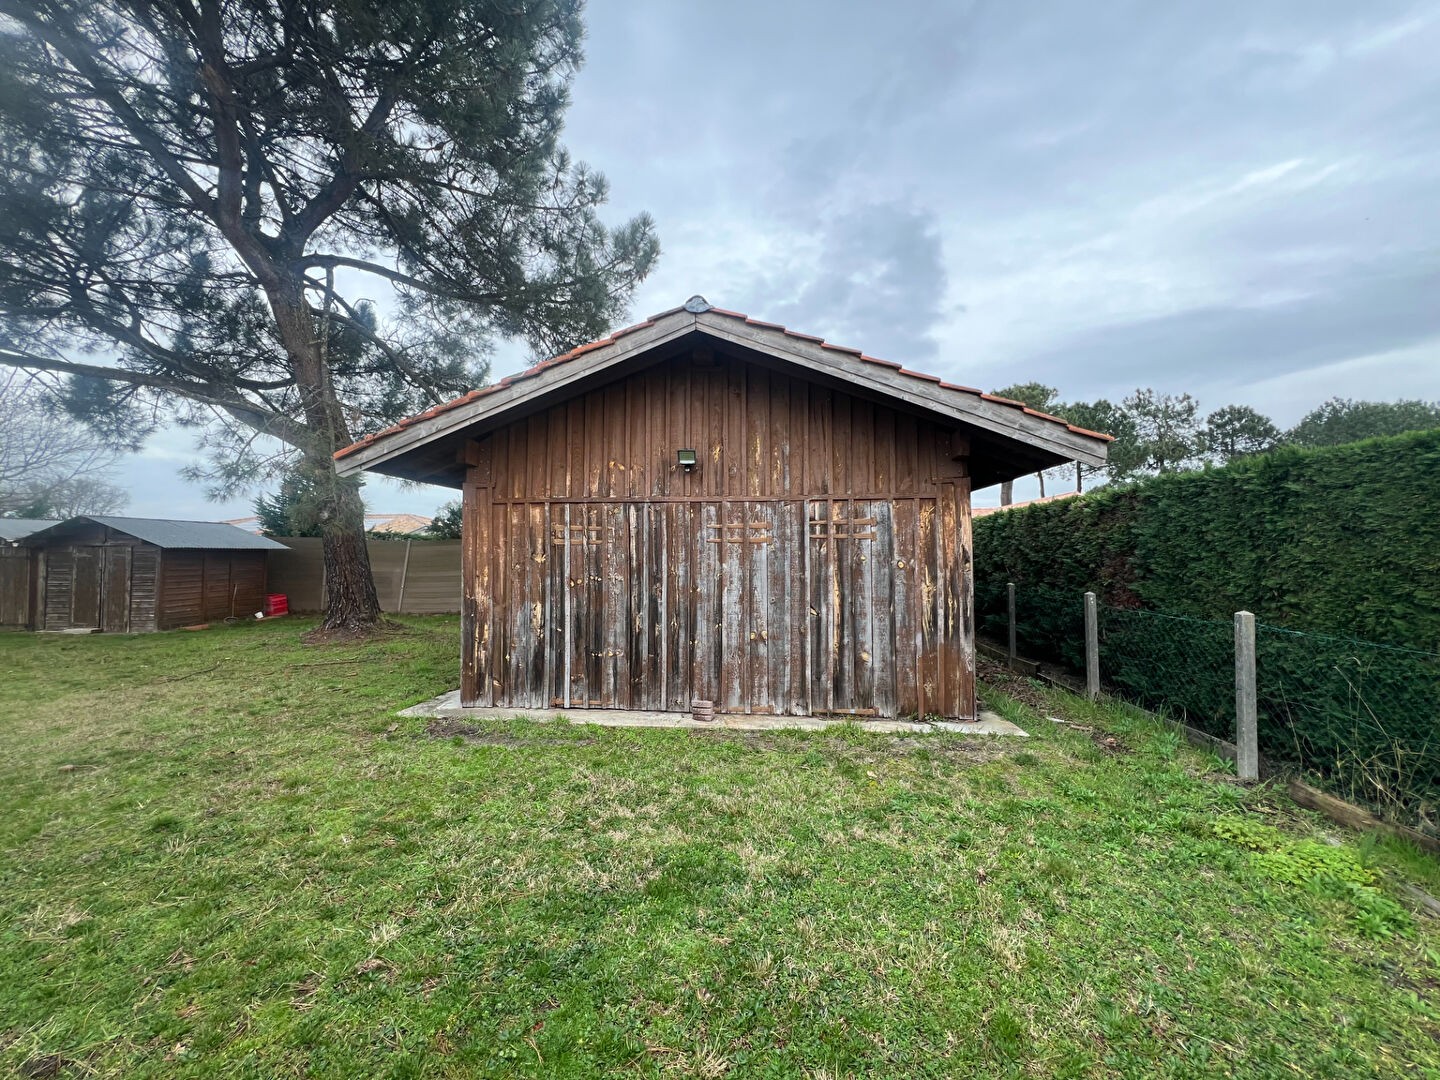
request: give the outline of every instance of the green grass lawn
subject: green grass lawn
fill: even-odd
[[[355,1075],[1038,1076],[1440,1076],[1440,935],[1395,898],[1402,878],[1440,892],[1435,863],[1391,842],[1324,844],[1331,832],[1268,789],[1245,791],[1167,730],[1120,708],[1099,708],[1010,679],[998,685],[1074,724],[1055,724],[992,687],[987,700],[1035,734],[1030,740],[956,736],[893,737],[860,731],[751,735],[512,723],[467,739],[429,737],[423,720],[396,720],[392,710],[456,685],[456,624],[453,619],[408,619],[404,633],[366,646],[302,647],[298,619],[138,637],[0,635],[0,1068],[20,1075],[227,1076]]]

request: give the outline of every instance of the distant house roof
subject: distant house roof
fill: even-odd
[[[424,516],[406,513],[393,513],[365,512],[365,529],[392,533],[411,534],[420,532],[432,525],[432,519]],[[261,533],[259,516],[248,516],[236,519],[226,519],[226,524],[232,525],[254,534]]]
[[[55,520],[35,519],[10,519],[0,518],[0,541],[15,542],[33,533],[59,523]]]
[[[284,545],[223,522],[213,522],[86,515],[69,519],[28,535],[25,539],[26,545],[36,545],[85,523],[99,524],[165,549],[268,550],[287,550]]]
[[[976,518],[1023,507],[1044,504],[1073,498],[1081,493],[1070,491],[1057,494],[1014,503],[1007,505],[988,507],[977,507],[972,510],[972,516]]]
[[[365,518],[367,530],[400,534],[410,534],[417,533],[429,527],[432,523],[432,519],[418,515],[403,513],[393,514],[367,513]]]

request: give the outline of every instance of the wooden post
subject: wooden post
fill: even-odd
[[[1086,678],[1087,698],[1092,701],[1098,700],[1100,692],[1100,678],[1098,640],[1098,614],[1096,593],[1088,590],[1084,595],[1084,623],[1086,658]]]
[[[1008,652],[1009,660],[1013,662],[1017,657],[1016,597],[1016,585],[1010,581],[1007,585],[1008,642]]]
[[[1259,780],[1257,691],[1256,676],[1256,639],[1254,614],[1241,610],[1234,615],[1235,639],[1235,656],[1237,777],[1245,781]]]
[[[404,554],[396,609],[396,613],[403,613],[404,598],[408,573],[408,565],[410,560],[411,546],[412,541],[407,539]]]

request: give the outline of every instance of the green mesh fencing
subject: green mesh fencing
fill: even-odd
[[[1234,624],[1134,609],[1101,607],[1097,610],[1101,685],[1147,708],[1163,712],[1205,732],[1233,742],[1235,738]],[[1083,608],[1083,597],[1073,605]]]
[[[1430,652],[1256,624],[1256,669],[1259,748],[1269,760],[1293,764],[1343,795],[1428,820],[1440,799],[1440,655]],[[1230,742],[1235,740],[1235,646],[1233,621],[1202,619],[1147,610],[1100,606],[1097,610],[1101,683],[1105,690]],[[1016,650],[1023,656],[1059,664],[1077,672],[1084,672],[1084,595],[1016,583]],[[1006,584],[986,582],[976,586],[977,620],[983,634],[1003,644],[1008,633]]]
[[[1257,690],[1261,750],[1327,776],[1346,796],[1385,806],[1405,807],[1427,817],[1440,791],[1440,655],[1342,637],[1303,633],[1266,625],[1256,625]]]

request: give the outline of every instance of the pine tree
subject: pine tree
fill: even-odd
[[[355,438],[477,384],[492,335],[521,336],[547,354],[597,335],[620,315],[659,251],[645,215],[613,231],[599,221],[605,180],[569,159],[558,139],[582,37],[579,0],[315,0],[0,0],[0,299],[0,364],[69,375],[67,406],[98,428],[137,437],[160,415],[200,429],[216,491],[235,490],[277,463],[262,434],[288,443],[316,493],[318,523],[325,540],[328,628],[364,629],[379,618],[357,482],[335,476],[332,454]]]
[[[1328,400],[1309,413],[1285,435],[1285,440],[1295,445],[1307,447],[1333,446],[1369,438],[1440,428],[1440,402],[1427,402],[1419,400],[1401,400],[1393,402],[1356,401],[1337,397]]]
[[[1201,447],[1206,454],[1221,464],[1272,449],[1280,439],[1280,432],[1271,420],[1250,406],[1230,405],[1214,411],[1208,415],[1199,436]]]

